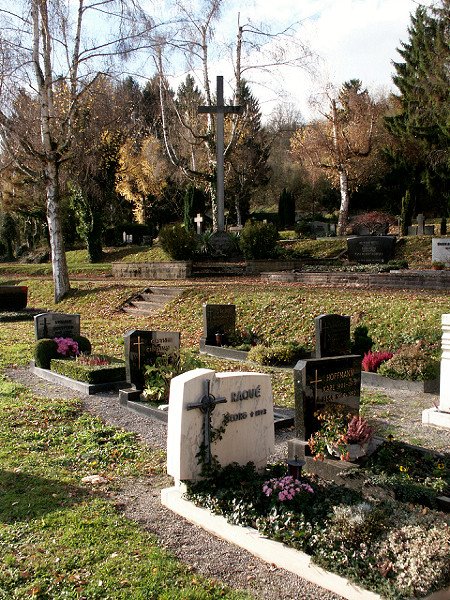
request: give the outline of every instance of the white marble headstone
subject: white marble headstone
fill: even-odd
[[[195,369],[174,378],[171,383],[169,405],[167,451],[167,470],[177,484],[182,480],[199,480],[201,468],[197,454],[204,439],[204,415],[199,408],[187,408],[193,404],[199,404],[205,394],[205,381],[209,381],[209,393],[217,399],[226,400],[215,405],[211,415],[211,425],[213,430],[221,427],[225,415],[229,414],[229,420],[221,439],[211,442],[211,453],[223,467],[234,462],[244,465],[251,461],[259,469],[265,466],[274,449],[274,424],[271,380],[269,375],[246,372],[217,373],[208,369]]]
[[[448,266],[450,266],[450,238],[432,238],[432,262],[442,262]]]

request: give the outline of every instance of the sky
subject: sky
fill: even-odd
[[[313,78],[299,69],[282,71],[280,78],[271,82],[276,89],[284,92],[284,101],[296,105],[306,119],[314,114],[308,102],[311,96],[317,97],[328,82],[338,87],[344,82],[353,78],[360,79],[371,92],[396,90],[391,80],[394,69],[392,62],[402,60],[396,50],[400,45],[400,41],[408,41],[407,29],[410,24],[410,14],[414,13],[419,3],[414,0],[245,0],[226,0],[222,14],[222,24],[219,30],[226,37],[235,37],[238,12],[242,23],[249,19],[256,24],[261,21],[280,29],[287,24],[299,22],[298,33],[302,40],[308,42],[311,48],[319,57]],[[263,82],[263,87],[255,86],[253,91],[260,101],[263,113],[267,115],[279,101],[260,74],[252,73],[252,78]],[[227,71],[226,63],[215,65],[217,70]],[[422,0],[421,4],[428,6],[433,5],[433,0]],[[210,72],[213,79],[215,72],[214,67]]]

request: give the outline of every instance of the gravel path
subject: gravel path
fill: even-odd
[[[219,580],[233,588],[249,591],[256,599],[266,600],[341,600],[341,596],[327,591],[275,566],[262,561],[245,551],[212,535],[168,510],[160,503],[160,488],[170,486],[170,479],[159,476],[150,476],[142,479],[124,480],[114,494],[115,506],[127,517],[138,522],[146,530],[155,535],[160,544],[194,571],[209,578]],[[166,448],[166,425],[160,421],[141,416],[121,406],[116,393],[109,393],[90,396],[47,382],[35,376],[26,368],[7,369],[5,373],[12,380],[20,382],[36,394],[49,397],[76,398],[81,400],[85,410],[111,424],[137,433],[142,442],[154,448]],[[291,431],[277,432],[276,447],[276,457],[283,458],[287,456],[287,439],[293,436]]]

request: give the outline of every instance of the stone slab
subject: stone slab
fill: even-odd
[[[445,413],[433,407],[434,408],[427,409],[422,412],[422,424],[426,425],[430,425],[450,430],[450,413]]]
[[[347,239],[347,250],[349,261],[355,261],[361,264],[370,264],[385,263],[394,258],[396,240],[396,236],[359,236],[355,237],[351,237]]]
[[[49,370],[36,367],[32,361],[30,364],[30,371],[35,375],[45,380],[80,392],[85,395],[92,395],[94,394],[112,390],[117,390],[122,387],[126,387],[127,383],[126,381],[109,382],[98,384],[90,384],[72,379]]]
[[[68,314],[52,312],[38,314],[34,317],[35,335],[35,339],[38,340],[44,338],[67,337],[71,338],[80,336],[80,314]]]
[[[206,343],[205,338],[201,338],[200,343],[200,353],[205,354],[216,357],[225,359],[242,361],[246,361],[248,356],[248,352],[234,349],[229,347],[217,346],[210,345]]]

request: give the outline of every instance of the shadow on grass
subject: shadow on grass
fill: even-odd
[[[32,520],[48,513],[80,503],[88,495],[88,491],[82,488],[38,476],[4,470],[0,468],[0,522],[7,523]]]
[[[65,297],[65,299],[70,298],[79,298],[87,296],[97,292],[101,293],[102,292],[116,290],[121,291],[123,288],[123,284],[113,283],[114,284],[85,289],[80,289],[75,287],[71,287],[70,291],[68,293]]]

